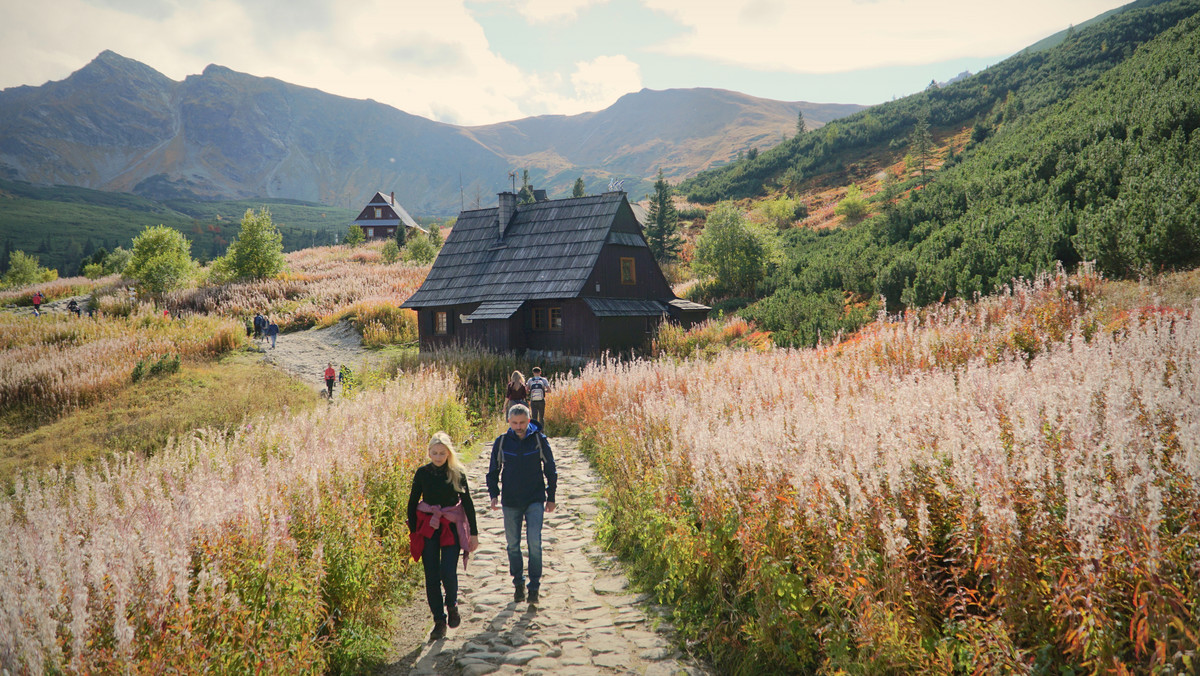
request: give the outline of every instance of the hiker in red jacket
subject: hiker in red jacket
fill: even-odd
[[[332,398],[333,389],[336,379],[337,374],[331,362],[329,362],[324,372],[324,376],[329,398]]]
[[[407,520],[410,531],[410,547],[414,560],[422,559],[426,583],[427,600],[435,622],[430,641],[445,638],[447,627],[457,628],[461,621],[458,606],[458,582],[456,565],[461,552],[464,568],[469,554],[479,545],[475,511],[465,474],[465,469],[458,459],[449,435],[439,431],[429,440],[428,455],[431,462],[417,469],[413,479],[408,503]]]
[[[39,291],[34,293],[32,297],[32,302],[35,312],[35,316],[40,316],[40,306],[44,300],[43,294]]]

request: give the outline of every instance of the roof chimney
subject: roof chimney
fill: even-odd
[[[395,199],[394,192],[393,190],[390,194],[390,202],[393,206],[395,203]]]
[[[516,194],[512,192],[498,192],[499,206],[497,214],[498,230],[498,237],[502,239],[507,226],[515,212],[516,208]]]
[[[547,197],[546,190],[534,189],[533,191],[533,195],[535,202],[542,202],[547,201]]]

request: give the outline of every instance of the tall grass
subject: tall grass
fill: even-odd
[[[1119,322],[1093,309],[1093,277],[1048,277],[976,304],[957,304],[878,323],[849,342],[816,350],[736,351],[705,360],[597,364],[561,384],[546,414],[578,426],[608,486],[603,538],[634,563],[662,601],[672,603],[681,628],[708,650],[722,670],[738,673],[1186,673],[1196,669],[1200,641],[1200,431],[1200,307],[1132,312]]]
[[[380,244],[372,243],[354,248],[343,246],[306,249],[285,255],[290,270],[278,279],[200,287],[171,293],[165,297],[166,306],[173,312],[221,315],[244,320],[259,312],[269,315],[284,331],[331,325],[348,316],[354,308],[369,309],[386,305],[397,306],[417,289],[427,274],[430,266],[399,263],[385,265],[380,262]],[[405,322],[401,320],[386,327],[398,336]]]
[[[21,306],[32,306],[32,294],[40,291],[48,302],[67,297],[83,295],[91,293],[96,289],[115,284],[120,280],[120,275],[111,275],[94,280],[81,276],[77,277],[62,278],[25,287],[0,291],[0,305],[15,304]]]
[[[186,357],[212,357],[235,348],[244,341],[244,329],[240,323],[226,318],[194,316],[172,319],[162,316],[149,306],[142,305],[129,316],[99,316],[92,318],[47,314],[37,319],[10,313],[0,313],[0,361],[6,365],[0,372],[0,411],[22,406],[36,413],[54,415],[69,408],[85,405],[127,384],[135,365],[144,358],[171,354]]]
[[[387,649],[386,608],[410,568],[403,510],[411,473],[422,460],[429,431],[444,428],[459,440],[466,434],[466,423],[453,378],[427,371],[313,412],[256,419],[232,434],[202,429],[173,443],[149,459],[128,454],[100,467],[23,474],[12,493],[0,506],[0,666],[13,673],[79,672],[90,673],[319,673],[360,668]]]

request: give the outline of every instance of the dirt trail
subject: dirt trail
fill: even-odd
[[[319,391],[324,388],[323,372],[329,362],[333,363],[335,369],[346,363],[356,372],[373,361],[373,355],[362,347],[360,335],[346,320],[331,327],[283,334],[278,335],[275,348],[271,348],[269,338],[255,343],[264,350],[264,360],[296,376]]]
[[[400,656],[381,673],[417,676],[455,674],[478,676],[489,673],[567,676],[626,674],[665,676],[711,674],[711,670],[686,658],[674,647],[669,625],[657,621],[646,596],[632,593],[618,563],[594,542],[600,482],[573,438],[551,438],[559,475],[557,511],[546,515],[543,529],[544,569],[541,603],[513,603],[512,582],[509,576],[502,516],[489,510],[485,480],[490,444],[467,469],[479,521],[480,549],[472,556],[468,570],[459,572],[462,625],[437,642],[424,642],[433,622],[421,592],[405,612],[422,630],[415,637],[411,627],[396,639],[395,652]]]

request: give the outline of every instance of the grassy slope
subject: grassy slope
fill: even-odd
[[[318,401],[310,388],[259,360],[254,353],[238,352],[217,362],[185,364],[177,374],[144,380],[99,403],[52,420],[31,420],[23,411],[9,411],[0,416],[0,482],[6,483],[19,470],[53,465],[93,462],[117,452],[133,452],[149,455],[162,448],[167,439],[200,427],[231,429],[256,416],[286,409],[295,411],[310,408]]]
[[[247,209],[268,208],[282,234],[285,251],[331,242],[332,233],[341,231],[358,213],[353,210],[286,200],[271,199],[205,202],[186,200],[156,201],[125,193],[114,193],[65,186],[45,187],[0,179],[0,246],[11,240],[11,248],[37,254],[43,265],[59,269],[61,276],[72,275],[75,258],[70,249],[73,240],[82,252],[89,238],[96,247],[118,245],[128,247],[133,237],[147,226],[162,224],[178,229],[193,242],[193,256],[206,261],[222,253],[226,244],[236,236],[241,217]],[[48,242],[47,251],[38,251]]]

